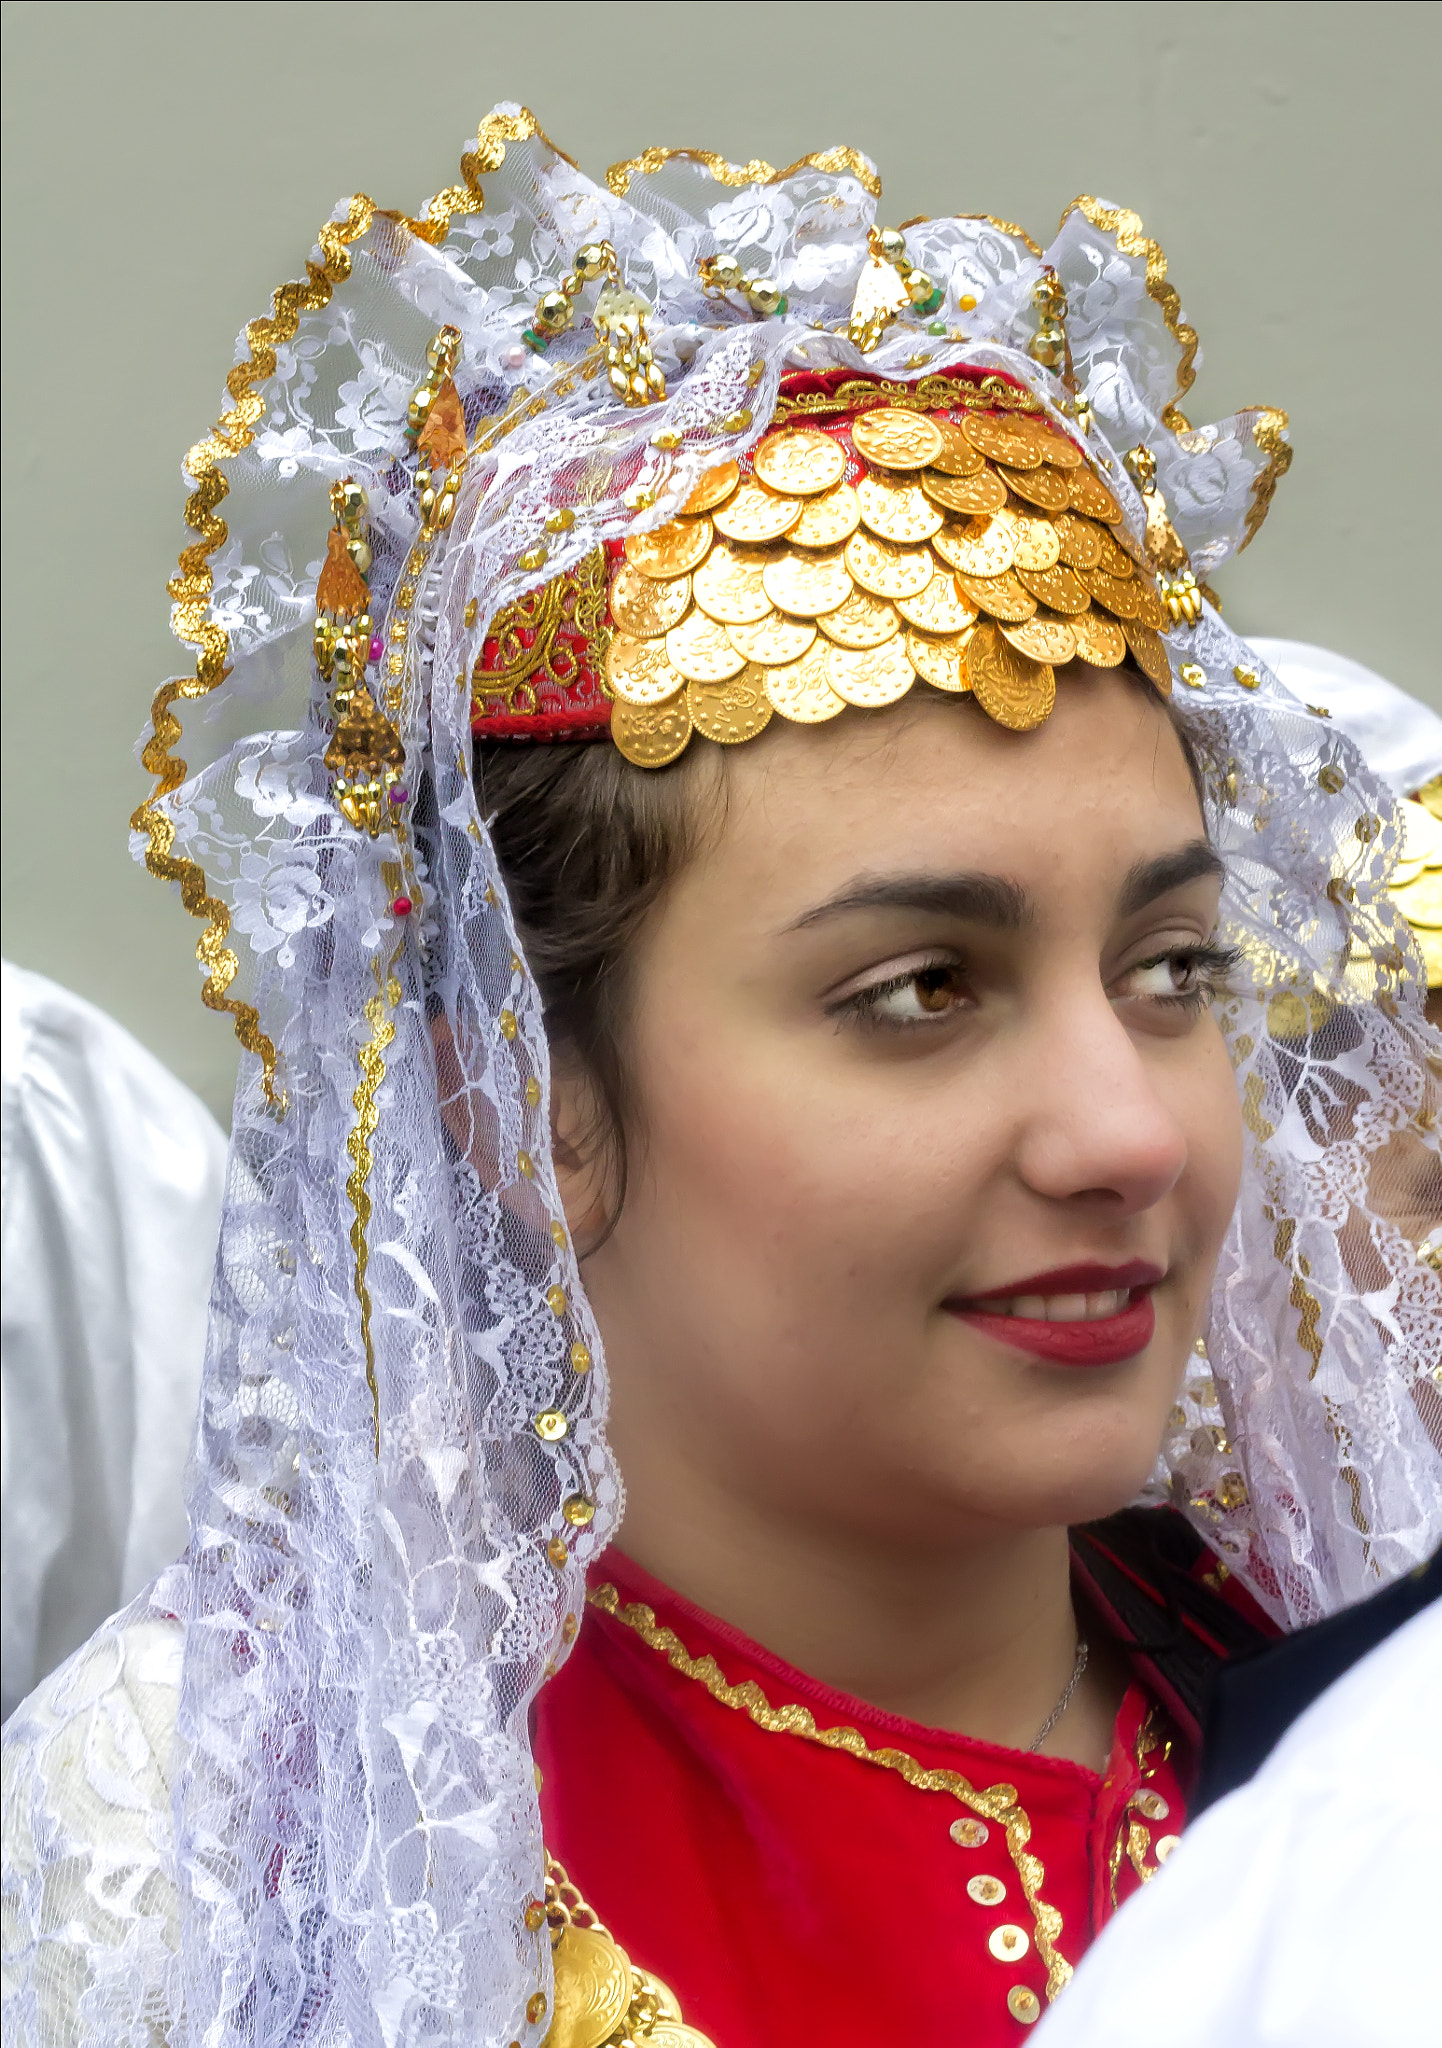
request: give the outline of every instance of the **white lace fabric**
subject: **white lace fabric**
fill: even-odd
[[[527,1929],[543,1856],[528,1736],[528,1708],[581,1614],[585,1565],[614,1529],[622,1503],[604,1438],[605,1364],[564,1231],[548,1141],[548,1067],[538,1001],[471,783],[466,681],[497,607],[634,526],[671,517],[697,475],[771,421],[781,375],[828,366],[893,378],[975,365],[1021,378],[1060,414],[1068,394],[1028,354],[1043,259],[1065,289],[1077,382],[1095,414],[1090,443],[1138,536],[1145,522],[1119,456],[1140,440],[1153,448],[1159,480],[1200,575],[1245,544],[1273,459],[1247,414],[1214,428],[1174,430],[1181,346],[1131,233],[1071,211],[1044,259],[1023,238],[982,219],[934,220],[908,231],[908,249],[944,289],[941,337],[904,321],[863,359],[842,332],[876,215],[866,163],[742,184],[684,156],[632,174],[624,193],[590,183],[509,108],[483,206],[433,244],[377,212],[323,302],[303,311],[258,384],[259,416],[227,431],[205,624],[224,637],[224,683],[178,705],[186,778],[159,806],[225,908],[238,975],[230,994],[255,1007],[285,1113],[268,1106],[256,1057],[247,1056],[238,1097],[190,1496],[187,1558],[114,1620],[6,1728],[6,2019],[20,2040],[239,2044],[538,2044],[549,2025],[546,1934]],[[1229,863],[1226,933],[1244,947],[1238,990],[1222,1005],[1249,1130],[1247,1181],[1152,1492],[1175,1499],[1262,1602],[1286,1624],[1338,1607],[1427,1555],[1441,1537],[1442,1282],[1416,1255],[1415,1210],[1435,1169],[1438,1042],[1420,1014],[1420,962],[1384,886],[1400,840],[1394,802],[1349,742],[1289,696],[1210,609],[1170,650],[1202,678],[1178,691],[1208,769],[1211,829]],[[393,841],[356,832],[330,801],[325,699],[309,647],[330,487],[348,474],[370,494],[371,593],[388,644],[406,647],[399,723],[421,850],[420,909],[396,916]],[[557,286],[581,242],[608,237],[625,279],[655,305],[650,331],[669,397],[629,412],[580,368],[590,336],[512,361],[541,292]],[[528,392],[534,415],[471,460],[454,525],[418,580],[403,644],[391,629],[419,529],[405,407],[442,322],[463,337],[456,377],[473,435]],[[722,248],[786,292],[784,317],[762,320],[702,294],[696,260]],[[365,1251],[373,1398],[356,1260]],[[543,1412],[565,1417],[564,1434],[538,1434]]]

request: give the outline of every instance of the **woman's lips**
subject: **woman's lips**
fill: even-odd
[[[1031,1357],[1064,1366],[1105,1366],[1131,1359],[1147,1347],[1155,1331],[1155,1314],[1152,1291],[1164,1272],[1149,1262],[1135,1261],[1123,1266],[1078,1265],[1031,1277],[985,1295],[945,1302],[947,1310],[972,1328]]]

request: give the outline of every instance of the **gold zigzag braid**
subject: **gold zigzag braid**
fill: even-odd
[[[1267,466],[1253,482],[1244,538],[1239,545],[1238,552],[1249,545],[1266,517],[1278,482],[1291,466],[1295,450],[1285,437],[1290,422],[1287,412],[1279,408],[1260,406],[1243,409],[1252,415],[1252,433],[1254,442],[1269,458]]]
[[[1197,330],[1184,320],[1179,294],[1168,278],[1167,259],[1159,244],[1145,234],[1141,218],[1128,208],[1108,208],[1091,195],[1081,195],[1064,209],[1059,228],[1073,211],[1080,210],[1093,227],[1114,236],[1123,255],[1143,257],[1146,265],[1145,281],[1147,293],[1161,308],[1167,327],[1181,348],[1174,399],[1166,405],[1161,418],[1176,432],[1188,431],[1190,423],[1177,404],[1195,382],[1195,360],[1198,348]]]
[[[784,182],[809,168],[833,175],[852,174],[873,199],[881,196],[881,181],[863,156],[851,148],[840,146],[806,155],[780,171],[763,159],[754,159],[743,165],[734,165],[716,153],[700,149],[651,147],[637,156],[609,167],[604,177],[608,189],[617,196],[626,196],[633,176],[655,174],[669,162],[678,158],[702,164],[721,186],[733,187]]]

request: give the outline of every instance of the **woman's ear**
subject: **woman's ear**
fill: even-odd
[[[578,1060],[553,1051],[551,1082],[551,1126],[553,1159],[567,1225],[579,1255],[606,1235],[612,1220],[608,1206],[614,1177],[607,1110],[592,1079]]]

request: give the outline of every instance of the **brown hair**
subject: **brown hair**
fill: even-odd
[[[635,1128],[638,1108],[624,1055],[629,955],[649,912],[725,813],[724,750],[694,743],[671,768],[655,771],[634,767],[610,744],[591,742],[536,744],[503,740],[477,743],[474,780],[510,899],[519,939],[540,992],[553,1056],[575,1063],[595,1102],[595,1125],[584,1137],[601,1148],[610,1181],[610,1223],[619,1215],[626,1184],[626,1132]],[[1203,773],[1193,741],[1169,705],[1166,709],[1205,811]],[[1134,680],[1152,696],[1139,672]]]

